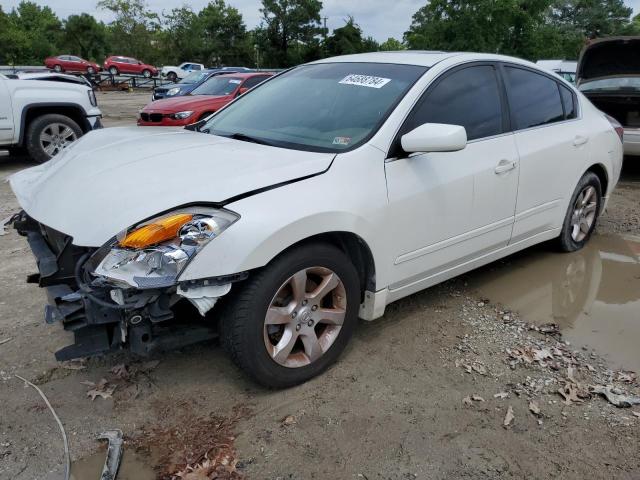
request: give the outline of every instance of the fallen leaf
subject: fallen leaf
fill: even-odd
[[[130,373],[129,368],[126,364],[122,363],[124,364],[119,364],[111,368],[110,372],[116,376],[116,377],[120,379],[125,380],[129,379],[131,374]]]
[[[90,387],[90,389],[86,392],[86,396],[91,397],[92,402],[98,395],[104,399],[111,398],[114,391],[116,387],[109,385],[107,380],[103,378],[97,384],[93,382],[87,381],[80,382]]]
[[[629,371],[618,371],[616,377],[618,381],[626,383],[633,383],[637,379],[637,375],[635,372]]]
[[[529,403],[529,409],[534,415],[538,416],[542,413],[541,412],[540,408],[537,402],[533,400],[532,399]]]
[[[574,384],[567,382],[564,386],[558,389],[558,393],[564,398],[564,405],[570,405],[575,402],[578,403],[582,403],[583,401],[578,395],[578,388]]]
[[[86,368],[86,359],[73,359],[63,362],[62,363],[62,368],[69,370],[82,370]]]
[[[470,396],[465,396],[462,401],[464,405],[469,406],[470,406],[474,403],[473,402]]]
[[[475,394],[471,396],[471,399],[474,401],[482,402],[486,401],[480,396]]]
[[[515,418],[514,413],[512,406],[508,406],[508,408],[506,414],[504,418],[503,425],[507,429],[511,424]]]
[[[503,399],[508,398],[509,394],[506,392],[499,392],[495,394],[492,396],[495,398]]]
[[[637,417],[640,418],[640,412],[633,411],[632,414]]]
[[[287,426],[293,425],[297,423],[297,422],[296,418],[292,415],[288,415],[282,419],[282,425]]]
[[[481,375],[485,375],[487,374],[487,370],[485,366],[479,363],[473,363],[471,367],[473,371],[474,371],[478,373]]]

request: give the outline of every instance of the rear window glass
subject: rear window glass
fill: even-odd
[[[576,118],[577,114],[574,96],[570,90],[564,86],[560,85],[560,91],[564,108],[565,114],[565,119],[571,119]]]
[[[564,119],[564,112],[557,82],[546,76],[521,68],[505,67],[508,84],[508,95],[512,119],[515,119],[515,128],[519,130],[553,123]]]

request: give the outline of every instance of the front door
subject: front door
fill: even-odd
[[[462,125],[467,130],[468,143],[465,149],[457,152],[427,153],[393,156],[386,162],[386,173],[390,210],[390,230],[399,234],[392,241],[394,260],[392,290],[432,276],[504,247],[508,244],[512,230],[518,185],[519,159],[513,134],[509,133],[505,117],[506,105],[496,66],[484,63],[461,67],[446,73],[430,86],[409,116],[400,131],[399,136],[425,123],[440,123]]]

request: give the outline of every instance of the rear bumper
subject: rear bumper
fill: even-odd
[[[624,128],[624,136],[623,140],[624,152],[625,155],[636,156],[640,156],[640,129]]]
[[[171,306],[171,298],[174,292],[169,289],[162,289],[126,292],[124,299],[127,305],[134,305],[130,308],[116,304],[111,298],[113,288],[105,285],[79,285],[82,263],[95,249],[73,246],[72,238],[40,224],[23,212],[14,221],[14,228],[25,237],[36,259],[38,273],[27,276],[27,282],[34,283],[46,289],[48,301],[44,309],[44,319],[47,324],[60,322],[64,329],[74,333],[74,343],[55,352],[56,359],[60,361],[100,354],[121,349],[127,349],[139,355],[147,355],[155,351],[176,348],[215,337],[217,333],[214,327],[201,323],[197,324],[185,322],[180,325],[168,327],[165,322],[174,316]]]

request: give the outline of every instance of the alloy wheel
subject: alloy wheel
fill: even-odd
[[[588,185],[579,194],[574,205],[571,221],[571,236],[574,241],[579,242],[583,241],[592,229],[596,217],[597,201],[597,193],[594,186]]]
[[[61,123],[53,123],[46,126],[42,131],[40,135],[40,144],[43,150],[51,157],[59,153],[64,148],[77,140],[77,134],[68,126]]]
[[[298,271],[283,283],[269,305],[264,322],[264,343],[269,354],[276,363],[286,367],[293,368],[305,366],[317,360],[328,351],[337,338],[345,320],[346,310],[346,291],[343,283],[336,273],[325,267],[311,267]]]

